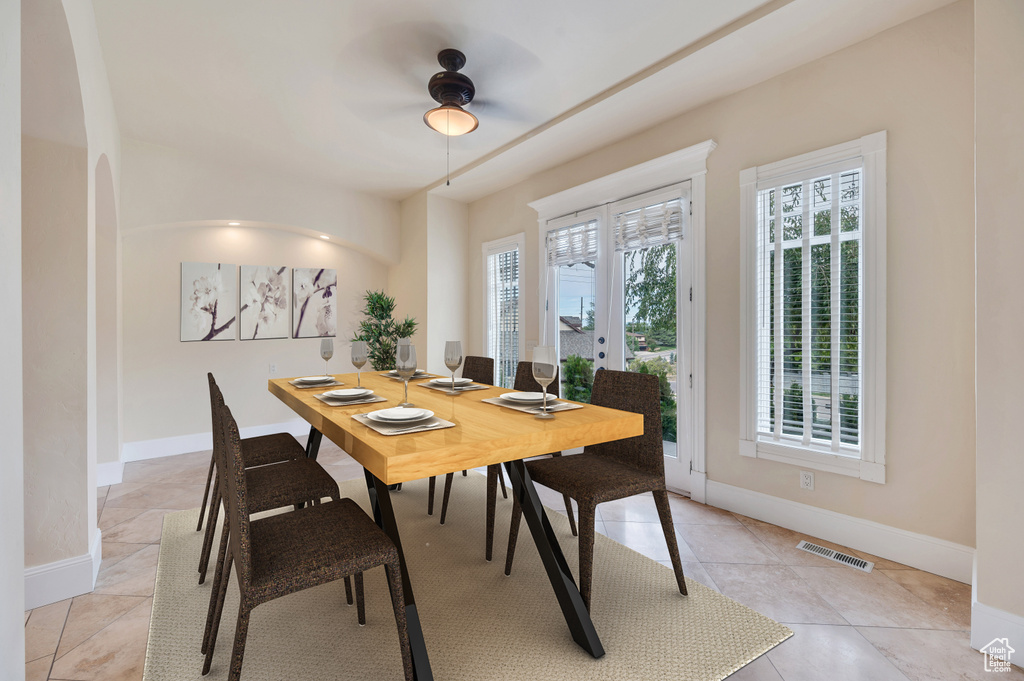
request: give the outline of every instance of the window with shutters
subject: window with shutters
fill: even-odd
[[[494,358],[495,368],[494,384],[512,389],[518,362],[522,354],[522,322],[520,292],[520,264],[524,246],[525,235],[521,233],[516,236],[483,244],[485,289],[486,293],[485,327],[484,331],[487,356]]]
[[[795,158],[741,172],[743,247],[742,392],[743,421],[740,453],[884,482],[885,132]]]

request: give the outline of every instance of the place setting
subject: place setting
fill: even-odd
[[[470,379],[465,377],[455,378],[455,372],[461,367],[463,360],[461,341],[447,341],[445,347],[445,364],[451,373],[451,377],[437,377],[425,383],[421,383],[419,387],[441,391],[454,396],[466,391],[485,390],[494,386],[477,384]]]
[[[300,389],[309,389],[330,387],[343,385],[343,383],[338,381],[332,376],[328,374],[329,361],[333,356],[334,350],[333,339],[329,338],[325,338],[321,340],[320,349],[320,356],[325,362],[325,374],[321,376],[313,376],[299,377],[288,381],[289,384]]]
[[[385,436],[429,431],[454,427],[455,423],[435,417],[434,412],[427,409],[412,407],[397,407],[388,409],[383,409],[362,414],[355,414],[351,418]]]
[[[532,366],[533,377],[544,390],[540,392],[508,392],[497,397],[480,400],[483,402],[535,415],[538,419],[551,419],[554,412],[584,408],[584,405],[560,400],[546,392],[547,386],[554,381],[558,368],[556,349],[550,346],[534,347]]]

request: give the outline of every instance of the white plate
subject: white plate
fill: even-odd
[[[516,393],[510,393],[502,394],[500,397],[511,402],[526,404],[539,404],[544,402],[544,393],[536,392],[518,392]],[[548,402],[550,403],[556,400],[555,396],[548,395]]]
[[[353,400],[373,394],[373,391],[369,389],[359,388],[350,388],[348,389],[341,389],[328,391],[322,394],[322,396],[341,400]]]
[[[310,376],[308,377],[302,377],[294,379],[296,382],[301,383],[313,384],[334,382],[334,378],[331,376]]]
[[[437,378],[428,382],[438,386],[452,386],[452,380],[451,376],[446,378]],[[471,384],[473,381],[469,378],[455,378],[453,383],[457,386],[463,386]]]
[[[424,370],[417,369],[414,375],[416,376],[420,376],[426,373]],[[388,372],[388,375],[393,376],[399,376],[398,372],[396,370],[392,370]]]
[[[366,416],[371,420],[383,423],[396,423],[411,422],[423,420],[434,417],[434,413],[430,410],[415,408],[408,408],[396,407],[398,408],[383,409],[367,413]]]

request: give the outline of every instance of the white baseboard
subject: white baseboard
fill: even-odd
[[[25,610],[32,609],[91,592],[94,588],[102,557],[101,530],[97,530],[89,553],[67,559],[25,569]]]
[[[115,484],[120,484],[123,479],[123,472],[124,464],[120,461],[97,464],[96,477],[97,488]]]
[[[212,432],[205,432],[187,435],[140,441],[128,442],[123,445],[122,458],[123,462],[133,462],[212,449]],[[303,437],[309,434],[309,423],[301,419],[295,419],[286,422],[241,428],[240,433],[241,438],[253,437],[280,432],[288,432],[297,437]]]
[[[979,651],[995,639],[1007,638],[1010,647],[1017,651],[1009,661],[1019,665],[1024,658],[1024,618],[981,603],[973,599],[971,618],[971,647]]]
[[[974,548],[816,507],[713,481],[706,481],[707,504],[891,560],[968,584],[972,581]]]

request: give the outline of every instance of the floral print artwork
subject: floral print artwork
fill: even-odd
[[[235,340],[236,314],[236,266],[219,263],[205,263],[181,262],[181,324],[180,341]]]
[[[239,321],[241,340],[281,338],[289,338],[289,280],[286,267],[248,266],[243,264],[240,269]]]
[[[294,268],[293,273],[293,337],[298,338],[321,337],[335,337],[337,328],[337,274],[335,269],[313,268]]]

